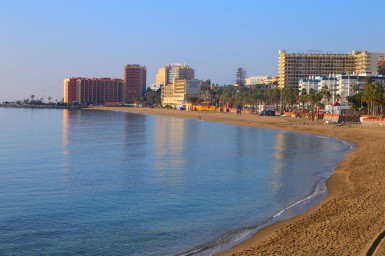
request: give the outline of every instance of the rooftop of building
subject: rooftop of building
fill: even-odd
[[[321,80],[317,79],[302,79],[298,81],[302,82],[315,83],[317,83]]]
[[[101,81],[123,81],[122,79],[118,78],[110,78],[104,77],[100,78],[96,78],[80,77],[70,77],[72,78],[68,78],[66,79],[86,80]]]
[[[384,54],[382,53],[375,52],[371,52],[364,50],[353,50],[349,53],[343,53],[339,52],[339,53],[334,52],[330,52],[318,50],[310,50],[302,52],[292,53],[287,53],[286,50],[279,50],[279,54],[283,53],[283,54],[287,55],[314,56],[320,55],[333,56],[338,55],[336,56],[346,55],[353,56],[363,54]]]

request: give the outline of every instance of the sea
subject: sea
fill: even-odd
[[[211,255],[224,250],[248,238],[263,227],[298,214],[315,205],[328,196],[325,182],[348,152],[355,148],[353,144],[333,138],[309,135],[292,132],[263,129],[189,119],[109,111],[0,108],[0,255]]]

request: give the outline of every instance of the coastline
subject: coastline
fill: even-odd
[[[358,147],[339,163],[333,175],[327,180],[328,196],[324,200],[314,207],[301,214],[284,221],[275,223],[262,229],[249,239],[218,255],[343,255],[366,255],[372,245],[385,229],[385,214],[383,210],[385,203],[385,192],[382,187],[385,182],[385,151],[383,143],[385,136],[385,129],[380,126],[367,126],[363,127],[359,124],[333,125],[324,125],[322,121],[311,121],[307,119],[300,119],[288,117],[269,117],[246,114],[238,116],[234,113],[184,111],[144,108],[104,107],[91,107],[90,110],[105,110],[180,117],[254,127],[284,130],[334,137],[354,143]],[[379,247],[374,251],[385,251],[380,240]]]
[[[86,108],[86,106],[82,105],[72,105],[68,106],[52,104],[41,105],[23,104],[0,104],[0,107],[3,108],[19,108],[38,109],[79,109]]]

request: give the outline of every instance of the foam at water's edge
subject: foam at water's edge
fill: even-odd
[[[260,230],[265,227],[273,224],[278,221],[284,220],[299,214],[320,202],[326,195],[327,191],[326,182],[328,178],[335,172],[330,170],[325,172],[317,174],[318,180],[313,188],[313,192],[309,195],[289,205],[277,212],[272,216],[264,221],[254,226],[245,228],[230,232],[215,241],[209,243],[195,248],[187,252],[178,255],[185,256],[191,255],[198,256],[210,256],[227,250],[244,241],[250,238]],[[342,143],[348,146],[349,149],[346,153],[355,149],[355,145],[349,142],[329,137],[317,136],[327,139],[337,140]],[[299,211],[295,211],[297,207]],[[303,209],[299,207],[304,206]]]
[[[292,217],[298,214],[303,211],[293,212],[290,214],[284,215],[290,210],[295,210],[296,207],[302,206],[302,204],[309,202],[309,205],[313,205],[308,200],[314,199],[313,204],[318,203],[321,198],[321,196],[326,195],[327,189],[326,185],[326,181],[332,173],[324,173],[319,176],[320,180],[314,185],[313,193],[298,201],[291,204],[279,211],[269,218],[253,227],[249,227],[239,230],[231,232],[226,234],[222,237],[215,241],[205,245],[204,245],[179,255],[188,256],[186,255],[203,256],[213,255],[217,253],[222,252],[250,238],[260,230],[265,227],[274,223],[278,221]]]
[[[291,215],[285,216],[286,212],[307,201],[323,194],[327,191],[325,184],[326,179],[330,176],[326,177],[322,177],[322,180],[321,180],[315,184],[313,193],[306,197],[294,203],[289,205],[276,213],[271,217],[255,226],[242,229],[231,232],[226,234],[222,237],[217,240],[202,246],[193,249],[187,252],[177,255],[184,256],[192,255],[197,256],[202,256],[213,255],[220,252],[224,251],[248,239],[253,235],[263,228],[285,218],[293,217]]]

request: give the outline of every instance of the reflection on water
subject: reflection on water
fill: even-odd
[[[285,160],[285,156],[286,146],[285,142],[286,136],[284,132],[278,132],[275,137],[275,143],[272,145],[275,145],[274,158],[273,162],[272,163],[272,171],[274,174],[275,179],[273,179],[272,186],[278,192],[282,185],[282,183],[281,179],[284,165],[283,161]]]
[[[15,209],[7,220],[0,219],[0,227],[11,231],[6,234],[0,232],[0,242],[19,236],[27,229],[36,236],[30,236],[32,246],[43,240],[41,227],[57,230],[60,236],[50,238],[50,245],[44,245],[54,252],[73,249],[100,255],[111,253],[111,247],[119,255],[173,255],[213,240],[233,230],[260,224],[287,206],[309,195],[320,175],[332,170],[346,149],[339,143],[327,139],[284,132],[243,127],[193,120],[113,112],[81,110],[63,110],[62,115],[57,111],[17,110],[20,115],[5,115],[4,120],[12,120],[16,127],[11,131],[8,126],[3,126],[2,130],[13,136],[2,136],[3,151],[0,157],[3,169],[0,185],[1,210]],[[23,212],[34,212],[39,213],[26,221],[15,204],[20,204]],[[15,194],[14,187],[20,187],[23,193]],[[25,120],[29,121],[29,127],[25,126]],[[11,227],[9,223],[18,223]]]
[[[158,170],[177,170],[183,167],[185,163],[182,154],[188,150],[185,143],[185,131],[186,129],[185,124],[185,120],[176,118],[168,120],[161,117],[155,117],[153,125],[154,133],[154,158],[158,160],[154,163],[153,167]]]

